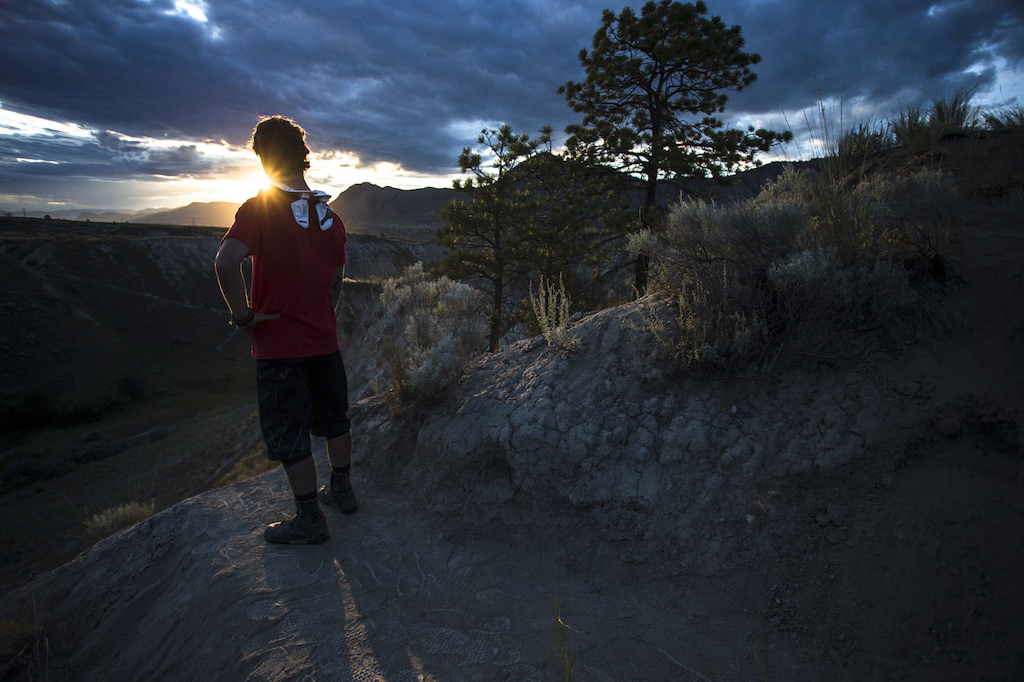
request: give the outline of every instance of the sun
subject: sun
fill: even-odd
[[[270,178],[261,170],[254,171],[247,177],[247,181],[256,189],[261,190],[269,189],[272,185]]]
[[[257,168],[219,177],[208,181],[206,191],[211,198],[216,196],[218,200],[236,201],[240,203],[246,199],[256,195],[260,191],[272,187],[269,179],[263,172],[261,168]]]

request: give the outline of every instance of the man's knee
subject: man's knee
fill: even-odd
[[[310,459],[312,457],[312,453],[310,452],[291,459],[283,460],[281,462],[286,472]]]

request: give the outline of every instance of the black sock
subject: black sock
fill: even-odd
[[[331,488],[342,492],[346,491],[350,488],[349,475],[351,465],[347,465],[342,467],[332,467]]]
[[[318,522],[323,515],[323,513],[318,502],[317,491],[311,493],[300,495],[295,495],[298,517],[306,522]]]

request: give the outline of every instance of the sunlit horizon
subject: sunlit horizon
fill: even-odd
[[[0,104],[0,134],[30,137],[45,140],[62,152],[70,146],[108,146],[108,164],[124,168],[125,178],[90,177],[91,167],[68,169],[66,163],[56,158],[13,158],[15,164],[44,165],[55,168],[52,176],[40,173],[37,192],[0,192],[0,212],[112,211],[128,213],[179,208],[194,203],[227,202],[241,204],[269,184],[257,157],[246,147],[221,141],[176,140],[134,136],[88,128],[77,123],[55,121],[11,111]],[[366,183],[403,189],[430,187],[450,187],[457,173],[446,176],[428,175],[409,171],[394,163],[363,164],[356,155],[342,151],[313,152],[310,156],[311,167],[305,176],[311,188],[327,192],[333,199],[353,185]],[[159,173],[164,160],[169,164],[166,175]],[[175,172],[174,164],[189,166]]]

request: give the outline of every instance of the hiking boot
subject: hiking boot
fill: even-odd
[[[329,485],[321,487],[318,496],[319,501],[323,504],[337,509],[345,514],[352,514],[358,510],[358,501],[353,489],[350,485],[346,491],[339,491]]]
[[[276,544],[291,544],[295,545],[316,544],[322,543],[329,539],[329,531],[326,519],[315,499],[308,502],[296,501],[297,513],[290,521],[276,522],[267,527],[264,533],[265,541]]]

